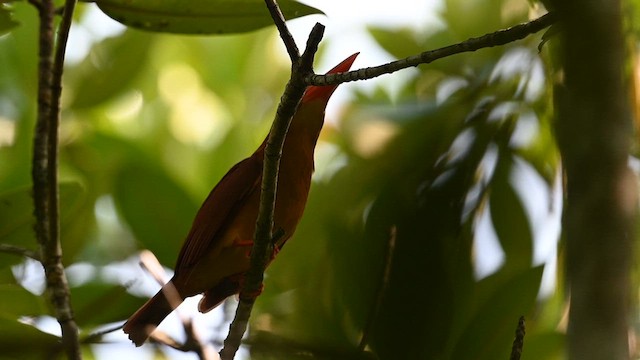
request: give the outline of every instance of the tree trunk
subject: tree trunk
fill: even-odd
[[[563,84],[556,87],[557,122],[556,126],[566,179],[566,196],[563,226],[566,241],[567,279],[570,308],[568,331],[568,347],[569,359],[581,360],[600,359],[629,359],[628,336],[630,313],[630,267],[632,260],[634,235],[633,224],[637,201],[635,177],[628,167],[629,146],[633,131],[625,78],[625,48],[622,33],[621,5],[619,0],[560,0],[556,2],[562,35],[561,58],[563,70]]]

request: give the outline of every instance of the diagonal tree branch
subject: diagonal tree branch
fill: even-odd
[[[286,87],[277,110],[275,119],[266,144],[262,178],[260,204],[254,237],[254,243],[251,253],[251,268],[246,274],[244,283],[240,293],[240,299],[235,317],[230,326],[229,332],[219,356],[224,360],[233,359],[240,345],[242,337],[247,327],[255,299],[255,294],[260,292],[266,266],[273,252],[273,219],[279,167],[285,138],[291,121],[306,88],[304,79],[307,74],[312,73],[312,67],[313,59],[324,32],[324,26],[316,24],[310,34],[305,51],[297,62],[293,63],[291,77]]]
[[[436,60],[457,54],[476,51],[480,49],[504,45],[524,38],[541,30],[550,26],[557,20],[553,13],[548,13],[537,19],[505,29],[500,30],[478,37],[469,39],[459,43],[428,51],[402,59],[378,66],[360,69],[342,73],[325,75],[311,74],[306,77],[305,81],[307,85],[314,85],[319,86],[340,84],[346,82],[371,79],[385,74],[389,74],[407,68],[430,63]]]
[[[59,204],[57,170],[58,154],[58,129],[60,114],[61,81],[66,45],[76,0],[66,0],[57,36],[57,48],[55,47],[54,20],[56,11],[54,2],[50,0],[30,1],[38,10],[40,21],[39,54],[38,112],[34,140],[34,150],[32,168],[34,203],[36,221],[35,230],[40,249],[40,258],[45,272],[47,288],[57,319],[61,326],[63,346],[69,359],[81,359],[77,325],[74,320],[69,299],[69,290],[63,266],[59,232]]]
[[[266,5],[276,26],[278,30],[292,62],[294,64],[299,61],[300,56],[298,48],[292,35],[288,29],[286,25],[284,17],[276,1],[274,0],[265,0]]]
[[[35,251],[17,246],[9,244],[0,244],[0,252],[22,256],[30,258],[41,262],[41,258],[39,253]]]

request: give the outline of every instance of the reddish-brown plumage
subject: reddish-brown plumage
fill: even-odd
[[[124,331],[137,346],[141,345],[162,320],[187,297],[205,293],[199,304],[199,310],[204,313],[212,309],[229,296],[238,293],[243,275],[249,268],[249,257],[259,205],[265,141],[251,156],[235,165],[212,190],[197,214],[178,257],[173,278],[152,298],[130,317],[123,327]],[[304,211],[310,186],[314,166],[313,155],[316,143],[324,121],[324,111],[327,103],[336,86],[308,87],[292,120],[283,148],[278,183],[274,216],[274,228],[284,232],[280,240],[281,244],[292,236]],[[348,71],[356,57],[356,52],[327,73],[335,73]]]

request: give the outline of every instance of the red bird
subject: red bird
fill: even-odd
[[[137,346],[141,346],[163,319],[188,297],[203,293],[203,297],[199,303],[199,312],[208,312],[230,296],[238,293],[245,273],[249,268],[248,254],[251,249],[259,205],[265,144],[266,139],[252,155],[233,166],[209,194],[196,216],[178,257],[173,278],[153,297],[131,316],[122,329]],[[338,85],[308,87],[292,120],[283,148],[278,181],[274,219],[274,229],[282,230],[283,234],[278,243],[282,244],[292,236],[302,216],[309,192],[314,165],[314,149],[324,121],[324,112],[329,99]],[[352,55],[328,72],[328,74],[348,71],[358,54]]]

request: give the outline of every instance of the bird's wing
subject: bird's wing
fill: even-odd
[[[262,156],[255,155],[235,164],[212,190],[196,215],[190,231],[183,245],[176,264],[176,274],[182,269],[192,267],[213,243],[219,242],[221,238],[218,233],[233,217],[237,209],[243,204],[254,189],[259,189],[262,170]]]

